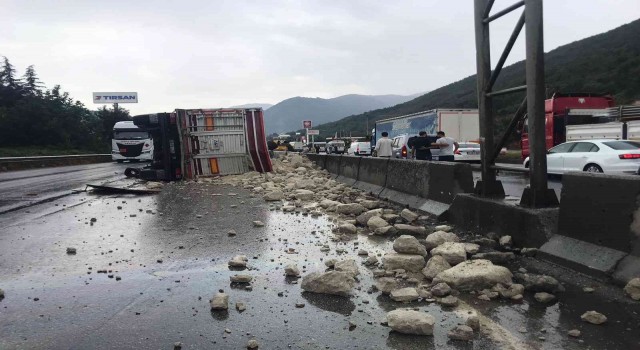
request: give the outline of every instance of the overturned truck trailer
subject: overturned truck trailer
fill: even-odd
[[[178,119],[182,146],[182,166],[185,177],[190,178],[205,176],[240,174],[250,171],[249,165],[258,172],[271,172],[272,166],[267,147],[264,126],[263,110],[259,108],[243,109],[229,108],[219,109],[177,109],[175,113]]]

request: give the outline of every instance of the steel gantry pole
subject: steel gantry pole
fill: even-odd
[[[530,187],[523,192],[521,204],[529,207],[540,208],[559,204],[554,191],[548,189],[547,174],[545,115],[545,90],[544,67],[543,22],[543,7],[542,0],[525,0],[525,11],[526,54],[527,110],[528,117],[530,157]]]
[[[477,78],[477,83],[478,103],[480,127],[481,151],[481,169],[482,179],[478,181],[475,191],[478,195],[485,197],[493,197],[504,198],[504,191],[501,182],[496,180],[496,174],[493,166],[495,160],[493,156],[494,144],[494,131],[492,98],[487,91],[491,77],[490,40],[489,23],[485,21],[490,11],[494,1],[492,0],[475,0],[474,5]]]

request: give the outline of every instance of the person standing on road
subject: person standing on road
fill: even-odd
[[[427,135],[426,131],[420,131],[418,137],[414,139],[411,146],[412,150],[412,156],[417,160],[423,160],[430,161],[432,160],[431,147],[431,141]]]
[[[386,132],[382,132],[382,137],[376,142],[375,151],[377,152],[377,156],[380,157],[387,157],[387,158],[391,157],[392,153],[392,140],[388,138],[388,133]]]
[[[454,162],[454,153],[458,150],[459,146],[457,142],[453,138],[447,137],[443,131],[438,131],[437,134],[438,139],[431,145],[435,148],[440,148],[439,158],[437,158],[441,161],[447,161]]]

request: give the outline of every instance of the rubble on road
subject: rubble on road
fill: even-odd
[[[388,312],[386,317],[387,319],[388,326],[393,330],[400,333],[418,335],[433,335],[433,330],[435,322],[434,317],[424,312],[409,310],[398,309]]]
[[[469,341],[473,340],[474,336],[474,333],[472,328],[466,325],[458,325],[448,332],[448,338],[455,340]]]
[[[397,253],[408,254],[415,254],[423,256],[427,256],[427,252],[425,248],[414,236],[408,235],[401,235],[400,237],[396,238],[393,244],[393,248]]]
[[[516,273],[515,278],[519,283],[523,284],[527,291],[538,292],[542,292],[555,293],[564,291],[564,287],[559,283],[559,281],[552,277],[547,275],[542,275],[527,273]]]
[[[416,220],[418,219],[419,215],[415,213],[410,210],[405,208],[401,211],[400,216],[408,222],[411,223]]]
[[[333,271],[327,272],[313,272],[306,275],[302,278],[301,288],[305,291],[310,292],[324,294],[329,294],[345,296],[349,295],[356,283],[353,275],[347,272]]]
[[[210,306],[212,310],[227,310],[228,308],[229,296],[223,292],[218,292],[218,293],[214,295],[210,302]]]
[[[481,259],[488,260],[495,264],[501,265],[506,264],[514,260],[515,260],[515,254],[511,252],[486,252],[484,253],[478,253],[473,255],[470,259]]]
[[[594,311],[588,311],[581,315],[581,319],[586,322],[593,324],[598,325],[605,323],[607,321],[607,317],[604,315],[598,312]]]
[[[437,247],[446,242],[458,242],[460,241],[459,237],[455,234],[451,232],[448,232],[440,230],[432,233],[427,236],[425,240],[425,246],[427,250],[431,250]]]
[[[640,278],[633,278],[628,282],[624,288],[624,291],[631,299],[636,300],[640,300]]]
[[[390,298],[395,301],[402,302],[409,302],[414,301],[419,299],[420,297],[416,288],[410,287],[405,288],[397,289],[390,291]]]
[[[66,253],[70,255],[72,255],[76,254],[77,251],[76,248],[72,247],[67,247],[66,249]]]
[[[333,267],[335,271],[338,271],[347,273],[353,277],[355,277],[359,274],[359,270],[356,261],[352,259],[348,259],[344,260],[335,262]]]
[[[443,257],[449,264],[453,266],[467,260],[467,256],[464,243],[449,242],[445,242],[430,251],[431,255],[439,255]]]
[[[245,274],[235,274],[237,275],[230,276],[230,281],[233,283],[249,283],[253,280],[253,276]]]
[[[437,276],[440,273],[452,267],[443,257],[439,255],[435,255],[428,260],[425,267],[422,271],[423,275],[428,279],[431,280]]]
[[[535,293],[534,297],[536,301],[546,304],[546,303],[550,303],[554,301],[555,301],[556,297],[552,294],[544,292],[537,292],[539,293]]]
[[[300,271],[296,265],[294,264],[290,264],[286,266],[285,267],[285,275],[291,277],[300,277]]]
[[[388,253],[383,256],[383,263],[386,270],[390,270],[403,269],[407,271],[416,272],[420,272],[425,266],[425,258],[421,255],[404,254],[394,253]]]
[[[228,265],[231,267],[246,267],[248,259],[245,255],[235,255],[228,263]]]
[[[397,231],[399,234],[416,235],[420,236],[425,235],[427,231],[425,227],[421,226],[415,226],[404,224],[395,224],[394,227]]]
[[[461,291],[481,290],[485,288],[489,288],[499,283],[509,286],[512,282],[512,274],[507,268],[496,265],[487,260],[470,260],[461,263],[438,274],[432,281],[435,283],[445,282],[450,286]]]

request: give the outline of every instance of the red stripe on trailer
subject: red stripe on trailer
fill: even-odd
[[[245,115],[246,137],[249,153],[255,170],[262,173],[272,171],[272,166],[267,147],[264,129],[264,120],[261,110],[248,110]]]

